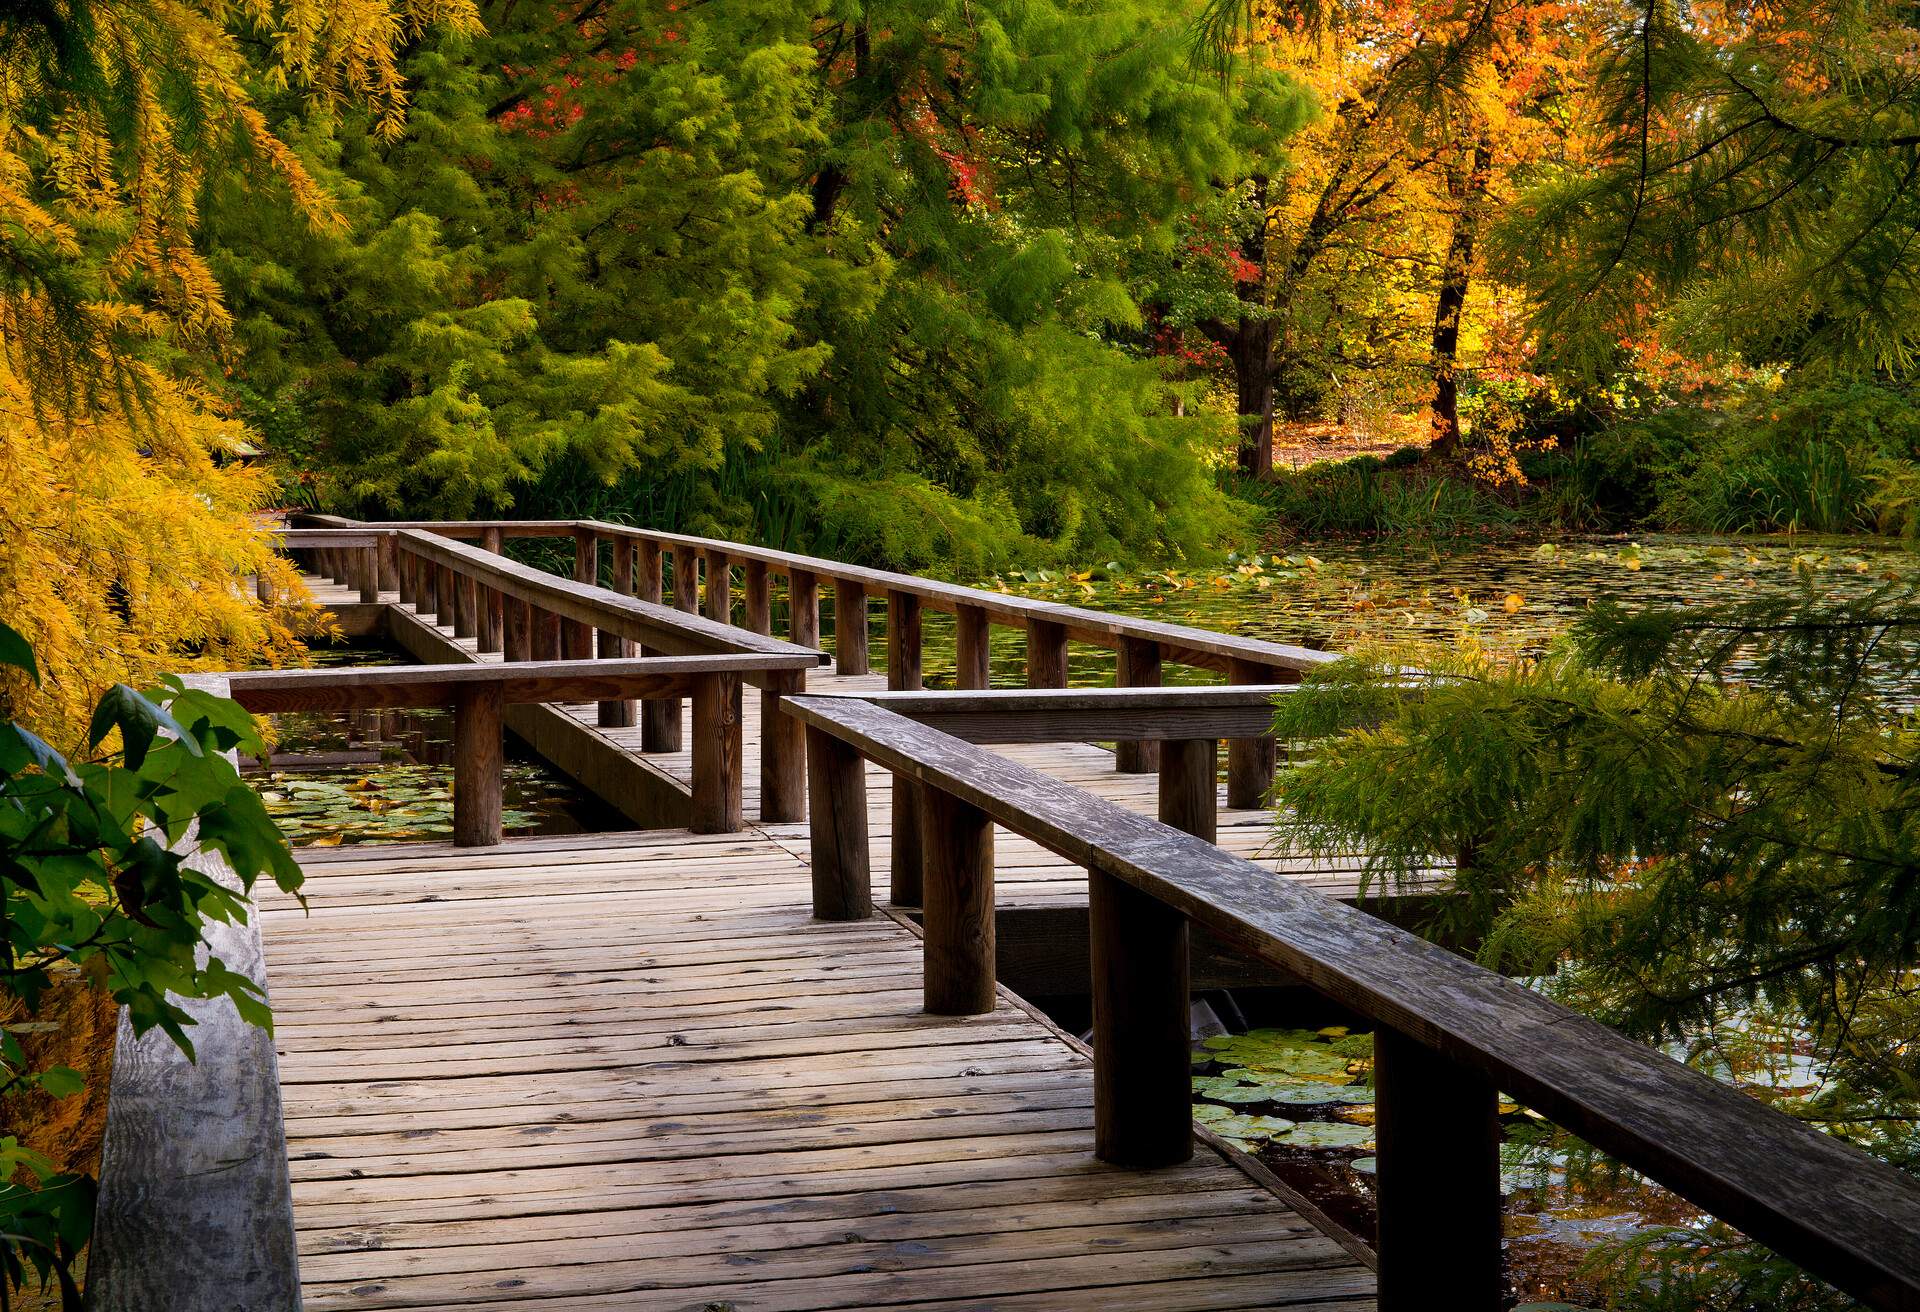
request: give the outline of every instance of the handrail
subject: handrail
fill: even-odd
[[[1255,738],[1271,731],[1275,698],[1298,690],[1297,683],[1147,688],[1106,688],[1039,690],[1006,689],[960,692],[873,692],[831,695],[836,699],[862,700],[974,744],[997,744],[1215,739]]]
[[[190,1031],[197,1055],[190,1058],[158,1027],[136,1038],[125,1008],[120,1009],[86,1285],[87,1307],[95,1312],[218,1312],[241,1307],[253,1312],[298,1312],[300,1305],[297,1250],[277,1059],[271,1033],[242,1019],[227,999],[174,999],[195,1021]],[[257,911],[242,922],[208,921],[204,936],[207,950],[265,991],[267,976]],[[238,894],[240,883],[218,853],[201,849],[188,862]],[[185,683],[220,696],[227,692],[224,675],[186,675]]]
[[[1463,958],[1184,833],[861,699],[806,696],[787,703],[810,737],[816,915],[845,918],[866,914],[863,757],[921,790],[926,854],[926,968],[929,1011],[970,1011],[992,1006],[993,965],[991,825],[998,824],[1088,869],[1095,1005],[1096,1147],[1102,1158],[1138,1165],[1172,1162],[1190,1153],[1185,936],[1189,920],[1375,1021],[1381,1307],[1425,1306],[1439,1289],[1457,1306],[1493,1306],[1499,1282],[1498,1088],[1874,1308],[1920,1308],[1920,1183],[1876,1159]]]

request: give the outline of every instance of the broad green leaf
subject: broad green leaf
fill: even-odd
[[[25,670],[37,687],[41,681],[38,666],[30,644],[17,630],[0,620],[0,664]]]

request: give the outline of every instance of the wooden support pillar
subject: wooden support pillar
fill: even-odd
[[[1029,619],[1027,629],[1027,681],[1031,689],[1066,688],[1068,661],[1067,631],[1063,625],[1047,620]]]
[[[789,640],[796,645],[817,649],[820,644],[819,590],[817,576],[810,571],[794,569],[789,573]]]
[[[990,621],[985,608],[962,603],[956,607],[956,688],[963,690],[984,690],[990,687]]]
[[[1382,1024],[1375,1030],[1378,1297],[1379,1312],[1412,1312],[1433,1307],[1435,1290],[1445,1290],[1447,1307],[1490,1311],[1503,1306],[1501,1200],[1498,1159],[1500,1138],[1495,1087],[1486,1075]]]
[[[415,598],[416,590],[415,586],[417,558],[408,551],[399,548],[396,540],[399,602],[403,605],[411,605]]]
[[[439,577],[438,566],[423,557],[418,560],[420,583],[416,593],[415,608],[417,615],[431,620],[437,609],[437,593]]]
[[[560,618],[557,614],[539,607],[533,607],[532,641],[532,660],[553,661],[562,659],[562,627]]]
[[[801,820],[805,813],[807,775],[805,726],[782,707],[783,698],[806,692],[805,670],[769,672],[761,692],[761,732],[760,819],[767,824]]]
[[[499,526],[495,525],[484,528],[482,532],[481,545],[486,551],[496,554],[501,554],[503,549],[503,532]]]
[[[809,726],[804,729],[809,799],[810,847],[814,918],[824,920],[845,920],[871,917],[873,913],[864,760],[854,748],[825,732]]]
[[[924,898],[921,804],[924,790],[906,774],[894,774],[892,783],[890,865],[890,901],[897,906],[921,906]],[[910,691],[922,688],[922,631],[920,598],[915,594],[893,589],[887,592],[887,687],[893,691]]]
[[[867,593],[864,585],[853,580],[836,579],[834,584],[835,596],[834,615],[836,654],[836,673],[842,675],[860,675],[869,672]]]
[[[485,846],[497,844],[502,840],[502,688],[500,684],[462,685],[454,693],[454,843],[458,846]]]
[[[456,576],[451,566],[440,565],[436,569],[435,608],[435,621],[437,626],[453,627],[457,612],[457,595]]]
[[[532,619],[529,604],[521,598],[509,596],[503,598],[503,656],[506,661],[527,661],[533,659]]]
[[[630,538],[617,537],[612,540],[613,590],[623,596],[632,596],[634,579],[634,544]],[[630,727],[636,723],[636,706],[632,699],[604,700],[598,703],[598,724],[603,727]],[[620,659],[632,655],[633,645],[629,639],[600,629],[597,633],[598,651],[601,658]]]
[[[398,552],[398,539],[391,531],[380,535],[378,551],[378,588],[387,591],[396,591],[399,587]]]
[[[1162,680],[1162,655],[1158,642],[1149,639],[1123,638],[1120,645],[1117,684],[1123,687],[1158,687]],[[1116,770],[1123,773],[1138,774],[1151,773],[1158,767],[1159,743],[1149,740],[1116,741],[1115,748]]]
[[[257,569],[255,575],[255,591],[256,599],[263,603],[270,603],[273,599],[273,589],[266,572],[262,569]]]
[[[732,591],[730,558],[722,551],[711,549],[705,553],[704,615],[718,623],[731,624]]]
[[[697,833],[734,833],[743,827],[741,683],[737,674],[696,675],[692,697],[693,713],[692,812],[690,828]]]
[[[358,549],[356,570],[360,602],[365,603],[375,603],[379,602],[380,550],[377,542],[373,545]]]
[[[597,586],[599,577],[599,538],[588,530],[576,530],[573,581],[591,586]],[[591,659],[594,654],[593,628],[585,622],[568,618],[562,621],[562,650],[564,659],[575,660]]]
[[[1216,770],[1217,742],[1212,739],[1170,740],[1162,744],[1158,783],[1158,817],[1162,823],[1213,842],[1217,840]]]
[[[641,751],[646,752],[674,752],[680,750],[682,743],[682,710],[680,697],[648,699],[641,704]],[[659,605],[663,597],[663,555],[659,542],[643,539],[638,545],[636,565],[636,591],[641,600]],[[641,656],[658,655],[656,651],[643,646],[638,650]]]
[[[925,1011],[940,1015],[976,1015],[991,1012],[996,1003],[993,828],[988,816],[976,807],[934,787],[919,787],[926,859],[924,962]],[[1183,1093],[1187,1067],[1182,1063]]]
[[[1121,880],[1097,870],[1089,870],[1089,924],[1095,1070],[1095,1154],[1100,1160],[1132,1169],[1162,1168],[1192,1157],[1189,1014],[1188,928],[1185,916]]]
[[[1227,763],[1227,806],[1232,809],[1252,809],[1264,806],[1272,786],[1277,763],[1277,746],[1275,738],[1268,735],[1252,739],[1229,740]],[[1239,685],[1298,681],[1298,672],[1280,670],[1239,660],[1229,660],[1229,682]]]
[[[470,576],[463,573],[455,576],[456,597],[454,627],[456,637],[463,638],[478,636],[478,601],[476,581]]]
[[[504,609],[503,595],[494,587],[481,585],[477,599],[479,627],[477,650],[483,653],[503,651],[504,639],[503,629]]]
[[[767,565],[763,561],[751,560],[743,564],[745,607],[745,626],[755,634],[771,635],[771,602],[769,573]]]
[[[675,608],[688,613],[699,613],[699,568],[698,557],[690,548],[677,546],[672,550],[672,603]]]

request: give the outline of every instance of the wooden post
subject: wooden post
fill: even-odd
[[[1382,1024],[1374,1033],[1376,1108],[1378,1306],[1381,1312],[1406,1312],[1433,1307],[1435,1290],[1445,1290],[1447,1307],[1497,1309],[1503,1301],[1501,1201],[1498,1158],[1500,1138],[1495,1087],[1484,1074]]]
[[[835,596],[834,618],[836,651],[836,673],[843,676],[866,674],[869,670],[867,605],[867,592],[864,585],[853,580],[836,579],[834,584]]]
[[[396,544],[399,600],[402,605],[411,605],[415,598],[415,587],[417,558],[409,551],[400,549],[396,538]]]
[[[1145,1169],[1181,1163],[1192,1157],[1187,919],[1155,898],[1102,871],[1089,870],[1089,922],[1095,1069],[1095,1153],[1100,1160],[1128,1168]]]
[[[1124,687],[1158,687],[1162,680],[1162,655],[1158,642],[1149,639],[1123,638],[1120,646],[1117,684]],[[1115,750],[1116,770],[1123,773],[1140,774],[1153,772],[1158,766],[1159,744],[1150,740],[1116,741]]]
[[[436,568],[435,602],[435,624],[441,627],[450,627],[454,624],[457,610],[456,577],[451,566],[441,565]]]
[[[1162,745],[1158,784],[1159,819],[1163,823],[1214,843],[1217,838],[1216,774],[1217,744],[1213,739],[1169,740]]]
[[[985,812],[935,787],[920,787],[926,861],[924,964],[924,1003],[926,1012],[939,1015],[977,1015],[992,1012],[996,1003],[993,828]],[[1186,1062],[1180,1070],[1185,1093]]]
[[[990,620],[984,608],[960,603],[956,608],[956,687],[963,690],[984,690],[990,687]]]
[[[598,537],[590,531],[578,528],[574,533],[575,555],[572,580],[590,586],[598,586]],[[590,660],[594,654],[594,639],[592,627],[584,621],[565,619],[562,623],[562,651],[564,660]]]
[[[921,801],[924,790],[907,775],[894,774],[891,791],[890,900],[895,906],[921,906],[924,898]],[[894,691],[912,691],[923,687],[921,664],[922,646],[921,604],[918,595],[891,589],[887,593],[887,687]]]
[[[819,589],[817,576],[810,571],[796,569],[789,572],[789,640],[796,645],[817,649],[820,643]]]
[[[270,603],[273,599],[273,590],[267,574],[262,570],[256,570],[255,577],[255,593],[257,600],[263,603]]]
[[[632,596],[634,579],[634,547],[631,539],[624,537],[613,538],[613,590],[623,596]],[[636,707],[632,699],[598,702],[598,724],[603,727],[630,727],[636,723]],[[597,635],[599,655],[603,658],[626,658],[632,654],[632,643],[624,637],[601,629]]]
[[[743,826],[741,682],[735,674],[696,675],[692,697],[693,709],[692,810],[690,829],[696,833],[722,833],[739,831]]]
[[[420,581],[416,594],[415,609],[417,615],[429,619],[435,614],[437,607],[437,592],[439,577],[439,569],[433,563],[423,557],[418,562]]]
[[[503,657],[509,661],[527,661],[532,659],[532,621],[529,604],[521,598],[508,596],[503,599]]]
[[[677,546],[672,551],[672,588],[673,604],[675,608],[689,613],[699,613],[699,569],[698,558],[690,548]]]
[[[801,820],[805,815],[807,775],[805,726],[782,707],[783,699],[806,691],[805,670],[769,672],[760,696],[761,732],[760,819],[767,824]]]
[[[804,729],[809,800],[811,868],[814,918],[824,920],[845,920],[871,917],[873,911],[864,761],[855,749],[826,732],[809,726]]]
[[[394,533],[386,532],[380,535],[378,551],[378,587],[385,591],[397,591],[400,586],[398,564],[398,540]]]
[[[495,683],[459,686],[454,695],[455,733],[454,756],[454,843],[458,846],[485,846],[498,844],[502,838],[502,685]]]
[[[359,594],[359,600],[363,603],[377,603],[379,599],[379,582],[380,570],[379,547],[377,543],[361,549],[356,553]]]
[[[1267,795],[1272,786],[1277,763],[1277,743],[1271,735],[1250,739],[1229,740],[1227,760],[1227,806],[1231,809],[1253,809],[1265,806]],[[1242,685],[1275,682],[1293,682],[1298,680],[1298,673],[1236,660],[1229,660],[1229,682]]]
[[[1063,625],[1047,620],[1029,619],[1027,637],[1028,687],[1036,689],[1067,687],[1067,631]]]
[[[743,564],[745,603],[745,626],[755,634],[771,635],[771,603],[768,566],[762,561],[750,560]]]
[[[504,604],[502,594],[493,586],[481,585],[477,600],[479,627],[477,650],[482,653],[503,651],[503,620]]]
[[[462,572],[455,577],[456,598],[454,624],[456,638],[474,637],[478,634],[476,581],[470,576]]]
[[[532,642],[532,659],[550,661],[563,659],[562,650],[562,626],[560,616],[543,608],[533,607]]]
[[[682,745],[682,710],[680,697],[648,699],[641,705],[641,752],[678,752]],[[661,603],[663,595],[662,563],[663,553],[658,542],[646,538],[639,543],[636,573],[637,594],[641,600],[655,604]],[[642,657],[659,654],[643,645],[638,652]]]
[[[704,614],[710,619],[723,624],[730,624],[732,591],[730,559],[724,552],[710,548],[705,554],[705,577]]]

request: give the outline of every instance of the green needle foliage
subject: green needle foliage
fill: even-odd
[[[1806,1076],[1771,1091],[1782,1106],[1901,1164],[1920,1165],[1920,973],[1920,746],[1909,693],[1920,673],[1920,594],[1891,588],[1836,603],[1809,584],[1800,594],[1741,605],[1636,611],[1595,604],[1562,644],[1538,660],[1504,664],[1473,654],[1378,652],[1329,666],[1280,703],[1276,731],[1314,746],[1280,776],[1277,794],[1300,820],[1296,841],[1307,847],[1373,851],[1379,878],[1409,879],[1441,852],[1461,857],[1454,927],[1479,936],[1483,961],[1518,973],[1546,975],[1561,998],[1638,1036],[1669,1041],[1726,1075],[1723,1036],[1784,1019],[1797,1038],[1769,1060],[1806,1062]],[[1623,1287],[1676,1260],[1697,1306],[1734,1306],[1702,1292],[1717,1279],[1758,1290],[1780,1275],[1756,1252],[1703,1275],[1685,1245],[1738,1243],[1688,1230],[1614,1254]]]
[[[69,762],[19,723],[0,725],[0,1007],[27,1017],[0,1029],[0,1106],[30,1090],[58,1098],[79,1091],[82,1078],[70,1068],[31,1065],[18,1035],[36,1029],[35,1008],[55,984],[87,982],[123,1005],[136,1033],[160,1028],[191,1058],[190,1017],[179,1000],[226,998],[255,1025],[271,1026],[270,1014],[259,986],[215,957],[199,957],[208,923],[245,921],[248,891],[262,875],[292,893],[302,880],[291,852],[227,753],[265,750],[252,719],[238,704],[169,680],[151,696],[117,684],[100,700],[87,737],[93,756]],[[79,1308],[79,1293],[68,1268],[92,1227],[93,1181],[54,1171],[49,1161],[10,1136],[0,1137],[0,1296],[34,1276],[58,1282],[66,1307]],[[0,623],[0,664],[39,677],[31,651],[16,631]],[[195,849],[222,856],[236,878],[231,883],[188,860]]]

